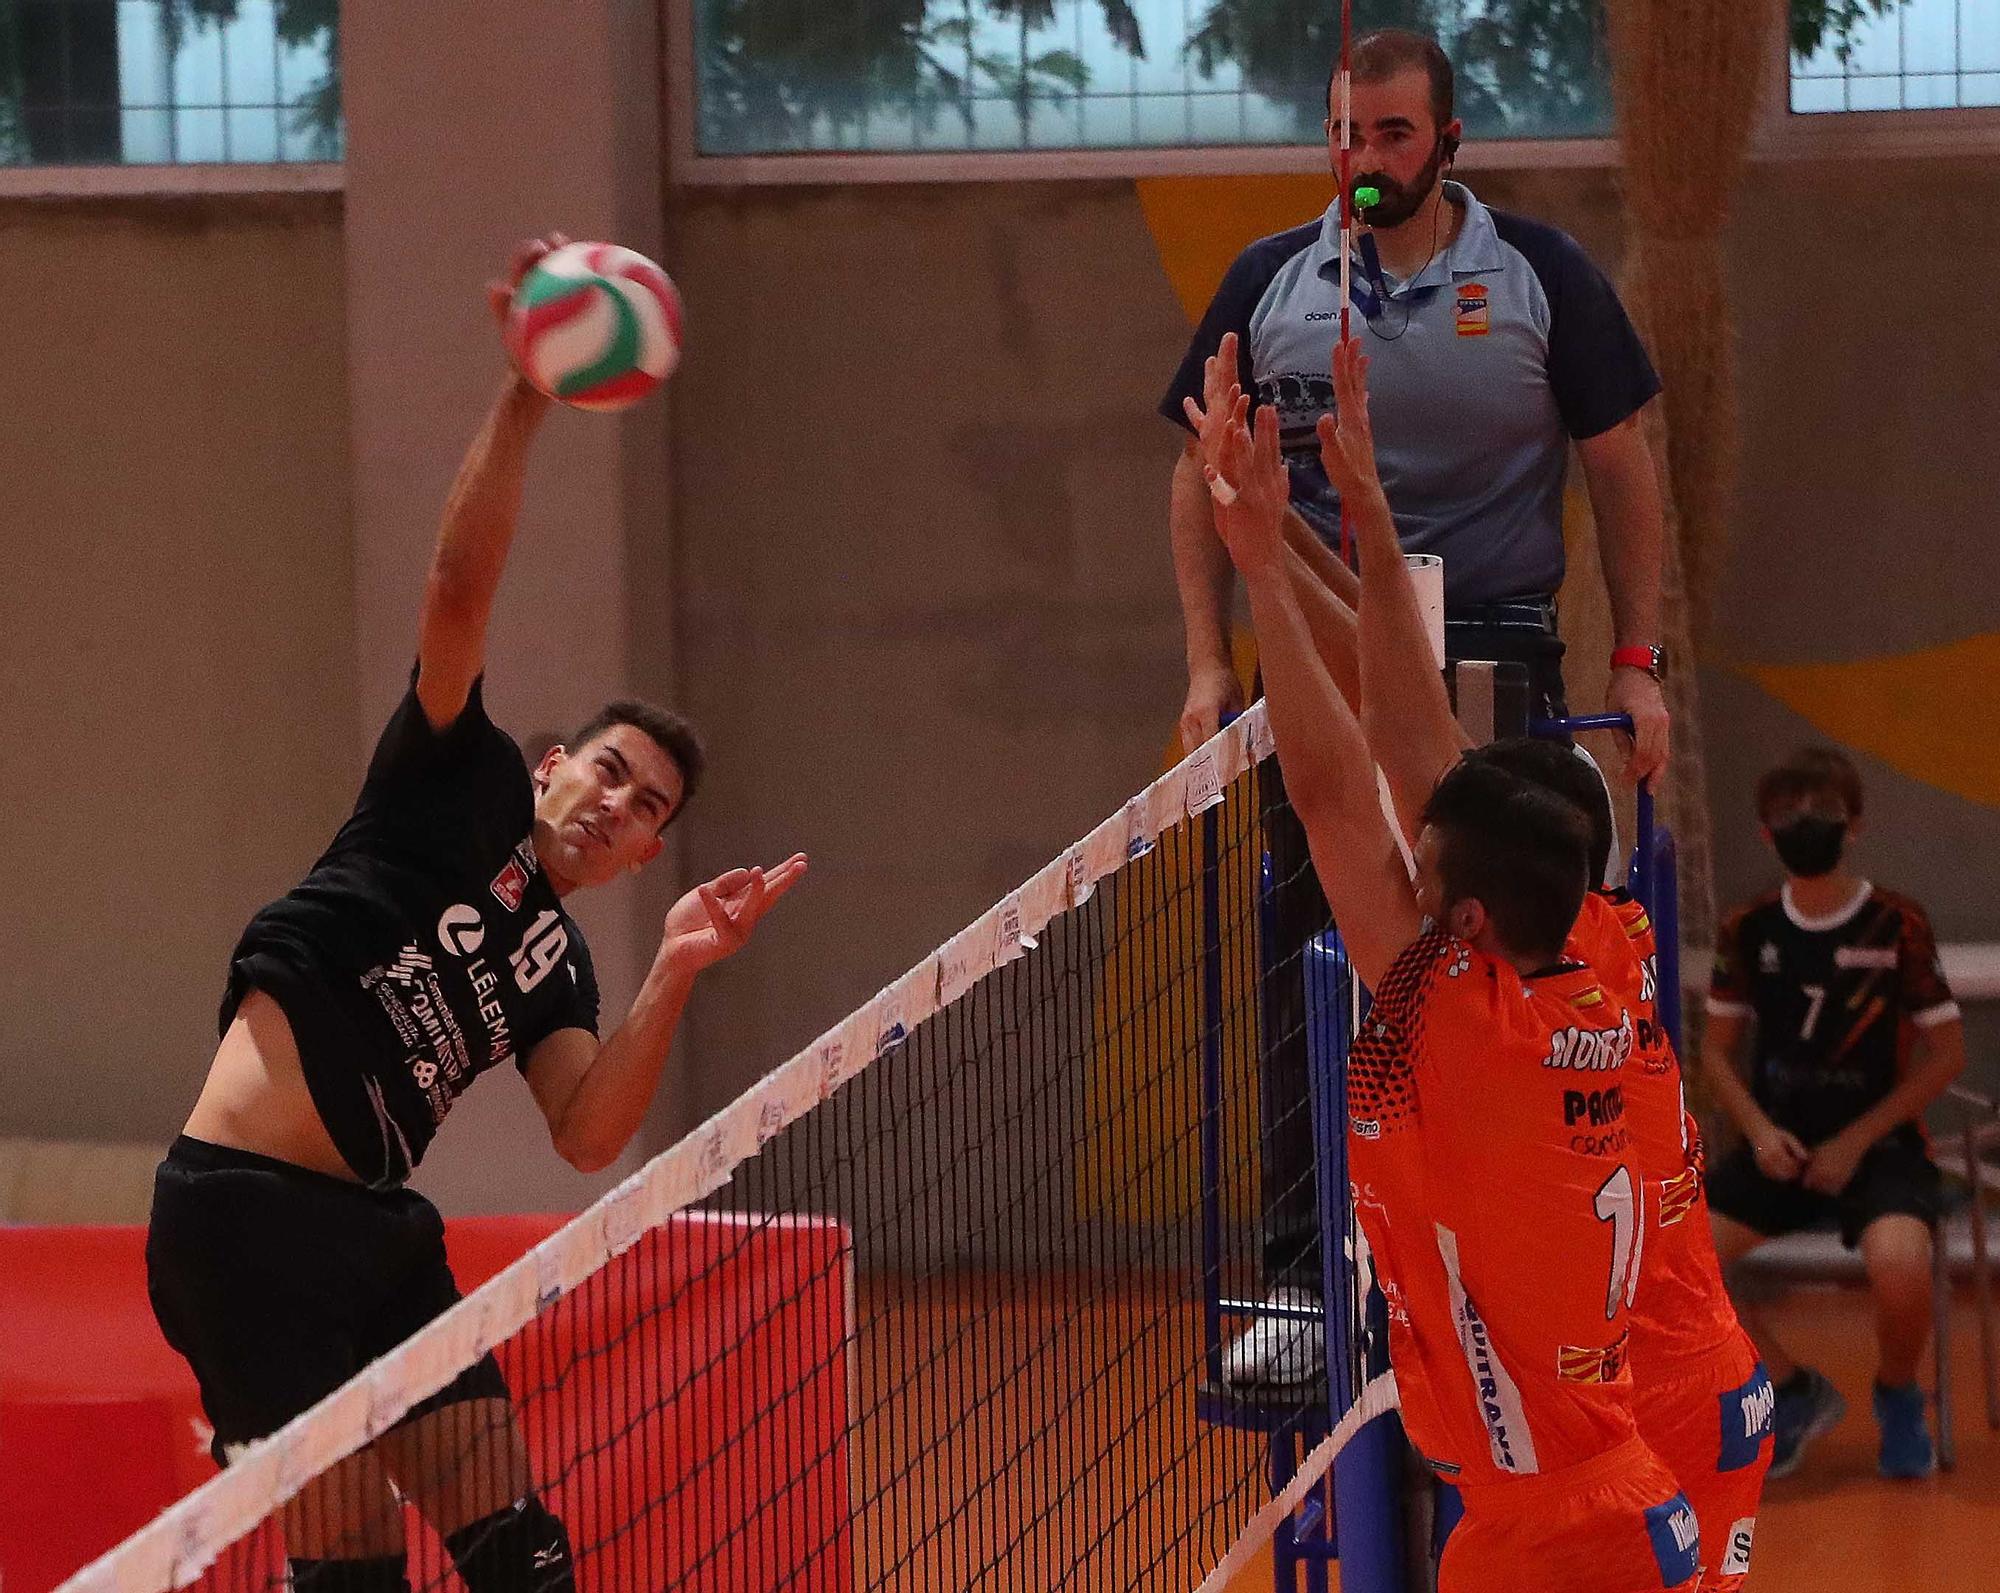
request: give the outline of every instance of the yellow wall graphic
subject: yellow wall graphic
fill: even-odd
[[[2000,633],[1985,633],[1939,647],[1906,654],[1835,663],[1739,666],[1739,672],[1831,737],[1878,758],[1909,777],[1974,802],[2000,807],[2000,744],[1987,732],[2000,718]]]
[[[1334,198],[1331,174],[1261,176],[1177,177],[1139,180],[1135,187],[1166,274],[1192,325],[1197,323],[1235,256],[1254,240],[1307,222],[1322,214]]]

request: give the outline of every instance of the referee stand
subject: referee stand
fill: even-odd
[[[1220,1024],[1205,1023],[1201,1083],[1202,1239],[1204,1293],[1204,1374],[1195,1399],[1197,1419],[1265,1436],[1268,1482],[1275,1495],[1291,1484],[1303,1460],[1355,1403],[1364,1384],[1388,1370],[1386,1304],[1379,1289],[1363,1284],[1355,1265],[1362,1243],[1347,1192],[1345,1060],[1366,999],[1336,931],[1328,931],[1296,953],[1305,983],[1310,1096],[1321,1234],[1322,1298],[1332,1309],[1288,1307],[1224,1294],[1221,1132],[1223,1102]],[[1331,1565],[1340,1563],[1342,1593],[1404,1593],[1411,1585],[1406,1549],[1405,1509],[1402,1479],[1409,1451],[1393,1411],[1362,1427],[1337,1455],[1330,1473],[1273,1535],[1275,1586],[1285,1592],[1329,1593]],[[1226,1385],[1221,1371],[1225,1338],[1260,1318],[1323,1322],[1326,1360],[1323,1384],[1303,1395],[1264,1397]],[[1204,814],[1204,1004],[1210,1014],[1222,1010],[1218,815]],[[1289,958],[1273,954],[1269,858],[1260,865],[1260,988]],[[1259,1046],[1269,1043],[1269,1024],[1260,1022]]]
[[[1224,1294],[1223,1169],[1222,1165],[1224,958],[1221,903],[1221,843],[1218,810],[1202,815],[1203,879],[1203,1027],[1200,1134],[1204,1336],[1203,1378],[1196,1392],[1196,1419],[1265,1437],[1267,1482],[1274,1496],[1290,1485],[1306,1455],[1327,1436],[1337,1415],[1328,1391],[1349,1389],[1352,1375],[1333,1351],[1334,1333],[1328,1332],[1328,1382],[1303,1397],[1267,1398],[1229,1386],[1222,1375],[1225,1339],[1257,1319],[1317,1320],[1320,1313]],[[1329,1593],[1331,1565],[1340,1557],[1335,1480],[1330,1478],[1309,1493],[1299,1511],[1279,1521],[1272,1542],[1275,1587],[1285,1593],[1297,1593],[1303,1576],[1305,1593]],[[1267,989],[1275,921],[1268,854],[1258,868],[1258,989]],[[1354,1291],[1336,1247],[1323,1246],[1326,1299],[1347,1300]],[[1344,1034],[1338,1002],[1328,1002],[1323,1012],[1307,1008],[1315,1035],[1324,1027],[1344,1072]],[[1269,1043],[1266,1000],[1257,1026],[1259,1052]],[[1343,1569],[1343,1593],[1367,1586]],[[1323,1090],[1312,1090],[1316,1136]],[[1344,1412],[1354,1395],[1347,1391],[1338,1409]],[[1320,1049],[1315,1047],[1313,1069],[1317,1081]],[[1400,1593],[1400,1581],[1383,1587]]]

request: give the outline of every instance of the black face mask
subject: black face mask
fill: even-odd
[[[1802,814],[1772,832],[1774,845],[1783,866],[1796,878],[1818,878],[1833,872],[1842,860],[1847,821]]]

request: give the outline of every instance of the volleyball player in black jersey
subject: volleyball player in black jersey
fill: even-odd
[[[614,702],[532,769],[485,712],[481,689],[487,624],[518,516],[527,453],[548,401],[511,373],[454,483],[425,586],[413,683],[380,738],[354,811],[300,886],[255,914],[233,952],[221,1014],[221,1041],[194,1110],[157,1174],[147,1254],[150,1294],[164,1335],[193,1365],[221,1458],[296,1416],[458,1300],[435,1207],[404,1185],[453,1102],[480,1073],[511,1060],[525,1077],[561,1156],[585,1172],[613,1163],[642,1123],[695,977],[743,945],[762,916],[805,873],[805,858],[730,872],[688,893],[668,913],[657,953],[626,1021],[600,1041],[596,980],[566,897],[648,863],[702,774],[701,742],[680,717],[640,702]],[[367,1449],[321,1476],[283,1512],[286,1551],[299,1593],[403,1593],[407,1586],[399,1490],[443,1537],[469,1593],[524,1593],[575,1587],[568,1533],[537,1495],[499,1368],[488,1355]],[[503,319],[514,283],[552,244],[538,241],[517,255],[510,284],[490,290]]]
[[[1862,819],[1862,784],[1849,759],[1828,749],[1806,748],[1767,773],[1756,789],[1758,818],[1787,875],[1784,886],[1737,912],[1720,931],[1701,1060],[1715,1094],[1744,1134],[1745,1143],[1709,1170],[1708,1193],[1718,1252],[1726,1266],[1772,1236],[1822,1224],[1837,1225],[1844,1243],[1863,1254],[1876,1304],[1880,1364],[1872,1403],[1881,1434],[1879,1469],[1890,1478],[1928,1476],[1935,1460],[1916,1373],[1931,1330],[1931,1224],[1941,1208],[1941,1175],[1928,1156],[1921,1116],[1965,1065],[1963,1026],[1924,911],[1912,900],[1871,884],[1847,867],[1846,844]],[[1845,1404],[1826,1378],[1787,1356],[1752,1301],[1737,1304],[1777,1387],[1773,1477],[1794,1469],[1807,1443],[1838,1421]],[[1748,1082],[1735,1071],[1735,1054],[1754,1023]]]

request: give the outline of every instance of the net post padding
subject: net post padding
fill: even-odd
[[[1480,660],[1457,660],[1447,666],[1445,679],[1455,717],[1474,746],[1527,734],[1531,718],[1530,683],[1526,664]]]
[[[191,1584],[321,1473],[374,1441],[478,1358],[498,1347],[678,1213],[720,1190],[764,1146],[896,1048],[914,1028],[1003,965],[1019,958],[1054,919],[1087,901],[1097,884],[1152,848],[1164,832],[1220,804],[1232,782],[1275,752],[1261,701],[876,996],[420,1331],[276,1433],[250,1446],[228,1468],[62,1585],[57,1593],[163,1593]]]
[[[1327,1474],[1342,1451],[1372,1421],[1400,1407],[1393,1373],[1384,1373],[1370,1382],[1324,1440],[1315,1446],[1285,1488],[1261,1507],[1195,1593],[1223,1593],[1272,1539],[1281,1521],[1296,1512]]]

